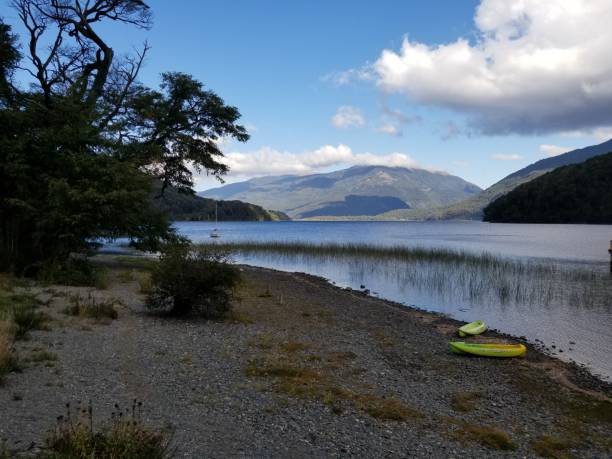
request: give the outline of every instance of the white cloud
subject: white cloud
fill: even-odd
[[[355,107],[349,106],[342,106],[338,108],[336,113],[331,120],[332,125],[338,128],[360,127],[365,124],[365,120],[363,115],[359,109]]]
[[[557,156],[572,150],[572,148],[569,148],[555,145],[547,144],[543,144],[539,146],[540,152],[546,156],[550,157]]]
[[[612,0],[482,0],[475,14],[477,37],[474,43],[462,38],[450,43],[433,46],[405,39],[400,51],[384,50],[373,66],[376,73],[378,86],[388,92],[401,93],[418,102],[452,109],[467,114],[472,129],[487,134],[527,134],[597,128],[612,125],[612,60],[609,55],[612,50]]]
[[[343,71],[330,73],[322,77],[321,80],[325,82],[330,82],[337,86],[342,86],[350,84],[354,82],[363,81],[371,81],[375,80],[375,74],[371,65],[367,64],[362,67],[357,69],[351,69]]]
[[[389,123],[390,124],[385,124],[381,126],[381,127],[377,129],[378,132],[392,136],[400,137],[404,134],[403,133],[402,129],[397,126],[393,124]]]
[[[516,154],[493,154],[491,157],[496,160],[501,161],[516,161],[524,159],[524,157],[520,155]]]

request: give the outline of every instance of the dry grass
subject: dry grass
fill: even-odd
[[[571,442],[566,439],[552,436],[541,436],[532,443],[532,450],[542,457],[557,459],[569,459],[574,456],[567,450],[573,446]]]
[[[137,272],[136,275],[139,287],[139,292],[142,294],[150,294],[153,290],[153,285],[150,272]]]
[[[95,298],[91,292],[90,292],[87,297],[82,297],[78,294],[70,297],[70,304],[64,311],[65,314],[83,318],[88,318],[97,320],[106,319],[114,320],[118,318],[118,313],[115,307],[115,302],[110,300],[99,300]]]
[[[395,398],[384,398],[371,395],[363,396],[356,396],[356,401],[357,407],[371,416],[378,419],[388,421],[405,421],[409,419],[419,418],[423,416],[421,412],[407,405],[403,402]]]
[[[453,410],[463,412],[470,412],[476,410],[478,407],[478,401],[481,396],[479,393],[473,392],[457,392],[451,396],[451,406]]]
[[[48,362],[53,362],[58,360],[57,355],[49,351],[45,350],[39,350],[31,353],[25,360],[27,362],[37,363]]]
[[[336,414],[342,413],[344,406],[350,406],[375,418],[385,421],[403,421],[422,417],[421,413],[398,399],[362,392],[354,381],[345,382],[342,374],[351,372],[352,368],[347,363],[357,356],[351,352],[337,352],[321,357],[299,352],[307,348],[303,343],[293,342],[286,342],[276,346],[281,353],[269,352],[266,356],[251,360],[244,371],[248,377],[265,377],[274,379],[273,389],[289,396],[316,400],[322,402]],[[325,364],[321,367],[311,367],[321,363]]]
[[[0,383],[4,375],[18,368],[16,355],[14,349],[14,328],[13,324],[5,320],[0,320]]]
[[[463,441],[468,441],[478,443],[489,448],[499,450],[512,450],[516,449],[516,446],[509,435],[505,432],[498,428],[494,427],[474,424],[466,422],[461,422],[458,430],[453,433],[456,440]]]
[[[308,345],[298,342],[287,342],[280,345],[280,349],[285,352],[290,352],[290,353],[304,350],[308,348]]]

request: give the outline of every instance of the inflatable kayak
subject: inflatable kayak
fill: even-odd
[[[468,335],[477,335],[482,333],[487,330],[487,326],[483,321],[479,320],[466,324],[459,328],[459,336],[464,337]]]
[[[526,347],[521,344],[483,344],[459,342],[450,342],[449,344],[452,352],[459,354],[465,354],[465,353],[482,356],[491,357],[516,357],[523,356],[526,352]]]

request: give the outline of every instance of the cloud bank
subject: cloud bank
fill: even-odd
[[[482,0],[475,15],[478,39],[473,43],[462,38],[450,43],[433,46],[404,39],[400,51],[384,50],[373,66],[377,85],[386,92],[403,94],[416,102],[453,109],[467,115],[471,130],[485,134],[539,134],[581,129],[593,129],[612,126],[612,58],[612,0]],[[361,71],[345,72],[345,78],[363,75]]]
[[[407,154],[397,152],[384,155],[380,155],[369,153],[356,153],[348,146],[341,144],[337,146],[326,145],[314,150],[301,153],[286,152],[267,147],[251,152],[242,153],[238,152],[227,153],[221,160],[230,167],[230,178],[239,177],[251,177],[269,175],[304,175],[316,173],[332,168],[359,165],[382,165],[392,167],[401,167],[425,169]]]

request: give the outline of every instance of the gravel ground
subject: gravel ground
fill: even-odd
[[[21,359],[44,348],[57,356],[57,360],[28,364],[22,373],[11,373],[0,388],[0,435],[12,450],[37,452],[67,402],[92,401],[97,424],[108,417],[116,403],[127,408],[135,398],[143,402],[146,422],[172,430],[176,457],[213,458],[238,457],[538,457],[537,452],[566,457],[611,457],[611,387],[578,368],[546,356],[531,347],[525,359],[491,359],[456,356],[447,350],[458,323],[437,315],[409,309],[353,291],[340,289],[316,277],[242,266],[244,280],[236,295],[233,319],[220,322],[169,319],[146,314],[136,282],[114,270],[115,278],[108,289],[93,291],[94,297],[118,300],[119,319],[104,324],[62,315],[70,294],[87,295],[92,289],[59,287],[35,289],[53,320],[48,331],[33,332],[30,340],[17,343]],[[506,341],[508,337],[489,332],[479,340]],[[499,436],[511,442],[512,451],[500,449]]]

